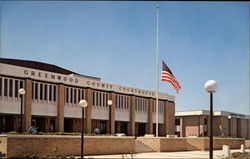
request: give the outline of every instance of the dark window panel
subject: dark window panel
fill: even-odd
[[[6,79],[4,79],[4,96],[7,96],[8,82],[8,80]]]
[[[95,105],[95,92],[93,90],[92,95],[93,101],[93,105]]]
[[[54,90],[53,94],[54,98],[54,101],[56,101],[56,96],[57,98],[56,94],[57,96],[57,90],[55,84],[54,86]]]
[[[70,103],[73,103],[73,90],[74,89],[70,88]]]
[[[52,101],[52,85],[49,85],[49,101]]]
[[[175,119],[175,125],[180,125],[180,119]]]
[[[22,88],[24,88],[23,83],[23,81],[20,81],[20,84],[19,89]],[[19,95],[20,97],[22,96],[20,95]]]
[[[70,102],[69,101],[69,91],[68,93],[69,89],[70,88],[66,88],[66,103]]]
[[[0,96],[2,96],[2,78],[0,78]]]
[[[118,106],[118,95],[116,95],[116,109]]]
[[[99,94],[100,93],[96,92],[96,105],[100,104],[99,103],[98,100]]]
[[[9,96],[12,97],[13,93],[13,80],[11,79],[9,79]]]
[[[43,100],[43,84],[40,83],[40,100]]]
[[[84,98],[85,91],[84,90],[80,90],[82,91],[82,92],[81,96],[82,95],[81,99],[85,99]]]
[[[35,91],[34,89],[35,93],[35,99],[38,99],[38,83],[35,83]]]
[[[101,93],[99,92],[98,91],[99,95],[99,106],[101,106],[101,99],[102,101],[101,97]]]
[[[23,81],[20,81],[20,87],[18,88],[24,88],[23,85]]]
[[[82,90],[78,89],[78,95],[77,102],[78,104],[81,99],[81,91]]]
[[[77,97],[76,94],[77,96],[76,90],[75,88],[74,91],[74,102],[76,105]]]
[[[49,85],[45,84],[44,87],[44,100],[47,100],[47,86]]]
[[[32,99],[34,99],[34,83],[32,81]]]

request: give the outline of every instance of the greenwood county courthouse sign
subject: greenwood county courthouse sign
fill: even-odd
[[[39,70],[35,69],[31,69],[7,64],[2,64],[1,62],[0,67],[0,73],[1,75],[14,76],[20,78],[30,78],[34,80],[44,81],[56,83],[62,83],[68,85],[78,86],[83,87],[89,87],[93,89],[109,91],[112,91],[120,93],[129,94],[133,94],[139,96],[151,97],[154,98],[155,96],[155,92],[136,88],[118,85],[109,83],[103,82],[99,80],[93,80],[92,78],[84,77],[80,77],[77,75],[72,74],[68,75]],[[167,95],[165,94],[159,93],[159,97],[163,99],[168,99],[166,100],[175,101],[174,96]]]

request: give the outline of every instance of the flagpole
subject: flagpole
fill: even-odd
[[[157,12],[157,22],[156,37],[156,137],[158,137],[158,114],[159,116],[158,108],[158,104],[159,104],[158,100],[159,96],[158,97],[159,87],[159,69],[158,71],[159,67],[159,56],[158,41],[158,22],[159,24],[158,19],[159,9],[159,5],[156,6]]]

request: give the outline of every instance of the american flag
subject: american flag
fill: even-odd
[[[181,86],[179,82],[178,82],[173,74],[166,64],[165,65],[164,61],[162,61],[162,66],[161,81],[163,81],[170,82],[176,90],[177,92],[178,93],[181,88]]]

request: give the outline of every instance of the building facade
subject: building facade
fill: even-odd
[[[213,131],[214,136],[236,137],[244,138],[249,139],[250,137],[250,116],[248,115],[241,114],[223,111],[214,111],[213,128],[214,133]],[[210,128],[210,111],[205,110],[202,110],[198,111],[189,111],[177,112],[175,113],[176,135],[181,136],[179,137],[201,136],[209,136]]]
[[[81,122],[82,110],[77,103],[83,98],[89,103],[84,113],[85,133],[93,133],[95,128],[99,128],[103,134],[125,133],[126,135],[137,136],[141,136],[145,134],[151,134],[155,133],[156,110],[155,105],[155,92],[148,90],[136,88],[104,82],[99,78],[82,75],[73,72],[56,66],[44,63],[32,61],[9,59],[0,58],[0,132],[18,131],[20,127],[21,115],[21,97],[18,93],[19,88],[24,88],[26,92],[24,96],[23,107],[23,130],[27,132],[31,126],[38,127],[38,131],[47,132],[81,132]],[[175,97],[167,94],[159,93],[159,136],[163,136],[175,133]],[[107,103],[108,100],[112,100],[113,103],[110,107]]]

